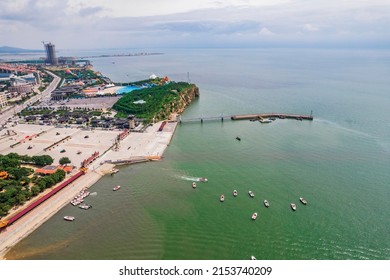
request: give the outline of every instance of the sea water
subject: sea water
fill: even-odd
[[[258,259],[390,259],[389,221],[390,205],[390,93],[390,52],[385,50],[262,49],[199,49],[195,50],[165,50],[162,55],[103,58],[93,58],[94,68],[115,81],[128,82],[147,79],[150,75],[167,76],[176,81],[189,81],[197,84],[201,96],[187,108],[182,117],[186,119],[214,116],[225,116],[224,120],[184,123],[179,125],[162,161],[122,167],[116,176],[105,176],[90,189],[99,195],[88,198],[86,202],[94,206],[88,212],[68,205],[10,251],[6,258],[30,259],[249,259],[253,254]],[[228,115],[266,112],[308,114],[313,113],[314,121],[277,120],[269,124],[246,121],[229,121]],[[63,223],[64,214],[78,217],[74,223]],[[209,178],[207,183],[197,182],[197,189],[192,189],[192,182],[201,177]],[[114,185],[122,185],[120,192],[111,192]],[[298,201],[301,196],[309,202],[305,207]],[[290,202],[298,205],[295,213],[290,209]],[[252,212],[258,212],[257,220],[251,220]],[[263,202],[269,200],[270,207],[265,209]],[[225,194],[225,201],[220,203],[219,196]],[[250,190],[256,195],[253,199],[248,196]],[[232,195],[233,189],[238,191],[237,198]]]

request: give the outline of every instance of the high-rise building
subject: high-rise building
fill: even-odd
[[[50,43],[43,43],[45,47],[46,55],[46,60],[45,62],[52,65],[56,65],[58,64],[58,60],[56,56],[55,49],[55,45]]]

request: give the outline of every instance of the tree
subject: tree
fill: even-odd
[[[43,166],[52,164],[54,160],[53,159],[53,158],[48,155],[44,155],[40,156],[33,156],[31,159],[36,165]]]
[[[60,158],[59,162],[62,166],[63,165],[71,163],[70,159],[67,157],[63,157],[61,158]]]

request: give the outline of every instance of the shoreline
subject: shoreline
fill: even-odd
[[[83,189],[92,187],[97,182],[104,176],[110,173],[112,169],[115,165],[106,162],[109,160],[130,160],[135,157],[140,157],[152,159],[161,158],[165,150],[168,146],[173,136],[177,126],[177,122],[171,122],[167,129],[162,132],[158,132],[158,128],[162,122],[158,122],[152,126],[147,128],[144,133],[132,133],[122,141],[120,147],[115,150],[110,149],[100,157],[91,165],[86,173],[55,195],[35,208],[11,225],[3,229],[0,233],[0,260],[4,259],[9,250],[35,230],[70,202],[73,197]],[[130,144],[134,147],[128,146]]]

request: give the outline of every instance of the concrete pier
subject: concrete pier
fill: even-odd
[[[272,118],[287,119],[306,120],[313,120],[313,116],[311,115],[290,114],[273,113],[266,113],[262,114],[250,114],[236,115],[232,115],[231,118],[233,120],[237,120],[256,119]]]

